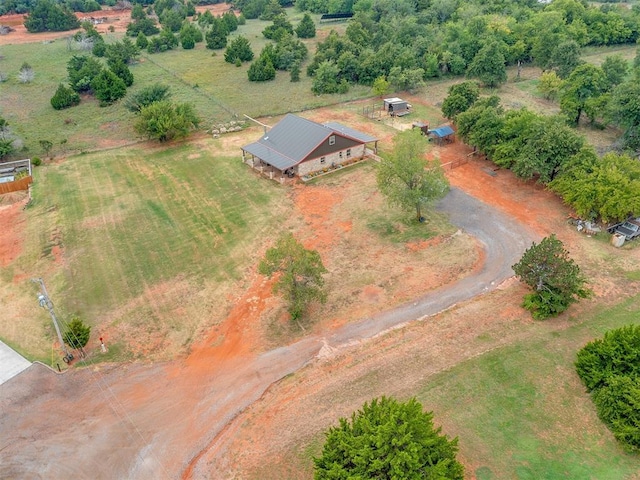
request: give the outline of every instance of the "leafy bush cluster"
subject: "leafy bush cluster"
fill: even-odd
[[[631,451],[640,452],[640,325],[631,325],[606,332],[602,339],[597,339],[589,343],[578,352],[576,366],[577,372],[592,396],[600,417],[609,427],[620,442]]]
[[[190,131],[198,127],[200,121],[193,108],[189,103],[175,104],[170,100],[169,87],[159,84],[154,84],[135,93],[129,98],[126,105],[128,109],[138,115],[134,128],[140,134],[162,142],[184,137],[188,135]]]
[[[640,211],[640,164],[624,154],[610,153],[599,159],[594,151],[577,132],[567,125],[565,117],[539,115],[525,109],[505,111],[501,106],[497,97],[484,98],[476,101],[465,111],[461,112],[475,95],[472,91],[460,92],[461,87],[453,86],[443,104],[448,116],[455,118],[458,129],[457,133],[462,139],[482,152],[498,166],[511,169],[518,177],[525,179],[536,179],[560,194],[565,202],[574,208],[580,216],[594,220],[621,221]]]

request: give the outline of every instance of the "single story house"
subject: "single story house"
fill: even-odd
[[[244,162],[272,178],[284,181],[284,177],[304,176],[317,171],[336,166],[377,153],[377,138],[335,122],[322,124],[288,113],[284,118],[269,130],[257,141],[242,147],[242,158]],[[373,144],[373,148],[367,148],[367,144]]]

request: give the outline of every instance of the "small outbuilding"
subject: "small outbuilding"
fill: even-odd
[[[428,131],[428,136],[430,140],[433,140],[440,145],[443,143],[449,143],[455,141],[455,132],[450,125],[444,125]]]
[[[411,106],[408,102],[397,97],[389,98],[383,100],[383,108],[389,115],[394,116],[401,116],[409,114]]]
[[[429,127],[428,123],[420,121],[417,121],[412,123],[412,128],[416,128],[420,129],[421,133],[426,136],[428,135],[429,131]]]

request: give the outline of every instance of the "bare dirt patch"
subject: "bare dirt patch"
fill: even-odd
[[[0,228],[0,266],[5,267],[15,260],[21,254],[24,237],[25,219],[22,212],[24,201],[11,204],[0,206],[0,224],[3,228]]]

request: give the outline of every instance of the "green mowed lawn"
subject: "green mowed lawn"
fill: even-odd
[[[130,148],[72,157],[61,164],[41,167],[37,170],[33,205],[29,210],[29,233],[23,261],[26,269],[37,263],[38,258],[56,256],[56,246],[64,253],[64,267],[52,286],[64,311],[78,313],[91,322],[104,311],[113,311],[158,284],[187,279],[196,285],[225,283],[237,280],[251,266],[264,239],[272,236],[278,225],[277,218],[286,207],[285,190],[275,183],[258,178],[236,157],[217,157],[204,150],[201,145],[183,145],[152,151]],[[153,304],[153,298],[145,298],[145,303]]]
[[[573,364],[577,350],[593,338],[602,336],[604,331],[627,324],[640,323],[640,309],[637,297],[562,331],[549,330],[544,323],[534,325],[536,336],[493,351],[465,362],[431,379],[416,395],[426,408],[436,412],[436,418],[445,419],[447,432],[458,436],[462,455],[468,463],[475,466],[472,472],[479,480],[498,479],[580,479],[615,480],[637,477],[640,467],[640,457],[625,453],[599,419],[589,397],[575,372]]]

